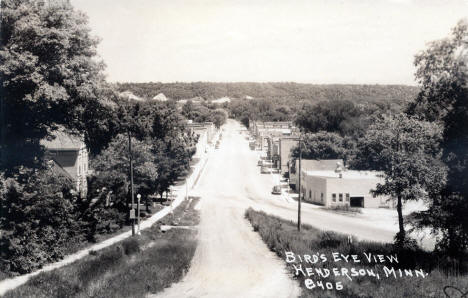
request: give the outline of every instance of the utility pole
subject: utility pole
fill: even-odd
[[[188,172],[186,178],[186,194],[185,199],[188,199],[188,177],[190,173],[190,160],[188,160]]]
[[[139,194],[137,194],[137,215],[138,225],[137,234],[140,235],[141,235],[140,228],[140,203],[141,195]]]
[[[130,217],[132,224],[132,236],[136,235],[135,234],[135,219],[134,200],[134,194],[133,175],[133,164],[132,151],[131,134],[129,129],[128,132],[129,151],[130,169],[130,173],[131,193],[131,204]],[[132,215],[133,213],[133,217],[132,219]]]
[[[299,165],[298,184],[298,194],[299,192],[298,201],[298,225],[297,227],[298,231],[301,231],[301,170],[302,150],[302,134],[299,139]]]

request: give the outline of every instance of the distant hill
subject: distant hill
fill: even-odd
[[[286,100],[303,101],[311,102],[315,101],[335,99],[345,99],[357,102],[365,101],[370,102],[406,102],[413,99],[416,95],[419,89],[417,87],[402,85],[329,85],[295,83],[291,82],[277,83],[215,83],[209,82],[177,83],[151,83],[116,83],[117,89],[122,92],[128,90],[140,97],[148,99],[153,97],[160,93],[164,94],[168,97],[176,100],[193,98],[198,96],[210,100],[224,97],[228,97],[234,99],[243,99],[247,96],[257,99],[271,99],[277,101],[282,99]]]

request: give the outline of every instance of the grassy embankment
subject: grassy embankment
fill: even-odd
[[[48,272],[40,274],[32,278],[25,284],[12,291],[6,293],[5,297],[122,297],[144,297],[149,293],[157,293],[180,279],[188,269],[196,247],[196,228],[188,229],[174,228],[161,233],[160,225],[196,226],[199,221],[199,213],[193,208],[199,200],[196,198],[191,200],[186,200],[170,214],[150,228],[143,231],[140,236],[130,238],[99,251],[93,252],[84,258],[64,267]]]
[[[302,225],[302,231],[298,232],[296,223],[278,218],[249,208],[245,215],[252,225],[254,230],[258,232],[268,247],[286,262],[288,268],[298,280],[302,289],[302,297],[445,297],[444,286],[454,286],[464,292],[468,291],[468,276],[466,270],[467,264],[449,265],[449,260],[434,253],[423,251],[417,248],[401,250],[397,250],[392,244],[349,240],[347,236],[331,232],[322,231],[307,225]],[[314,268],[325,268],[333,272],[333,267],[341,271],[341,267],[347,269],[352,280],[347,279],[346,275],[327,277],[319,276],[316,272],[311,276],[306,276],[299,271],[297,275],[293,263],[298,268],[300,263],[304,271],[306,267]],[[377,255],[394,256],[398,257],[398,262],[389,263],[387,258],[385,263],[368,262],[363,253]],[[357,255],[361,263],[345,262],[340,255],[341,261],[335,262],[332,255],[337,252],[344,255]],[[368,275],[352,277],[350,271],[352,267],[356,269],[372,270],[379,275],[380,279]],[[325,255],[328,261],[323,262],[320,258],[318,263],[313,264],[305,262],[303,255],[313,255],[318,253]],[[411,269],[415,276],[415,269],[422,269],[428,275],[423,278],[414,276],[410,277],[406,276],[400,277],[399,271],[400,267],[405,276],[405,269]],[[391,274],[387,278],[382,266],[393,267],[396,271],[396,277]],[[287,257],[286,252],[295,252],[295,261],[287,264],[286,260],[292,261],[294,259]],[[306,279],[311,279],[315,286],[312,290],[306,287]],[[446,290],[449,295],[461,294],[454,288]],[[333,285],[333,290],[328,290],[325,285],[326,281]],[[336,282],[341,282],[343,289],[337,291]],[[317,285],[317,280],[322,280],[325,290]],[[302,262],[298,260],[297,254],[302,256]]]

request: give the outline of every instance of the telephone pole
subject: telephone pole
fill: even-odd
[[[298,184],[298,194],[299,192],[298,201],[298,218],[297,227],[298,231],[301,231],[301,171],[302,151],[302,134],[299,139],[299,165]]]
[[[134,200],[134,194],[133,175],[133,164],[132,151],[131,134],[129,129],[128,133],[129,151],[130,169],[130,173],[131,193],[131,204],[130,217],[132,225],[132,236],[136,235],[135,234],[135,219]]]

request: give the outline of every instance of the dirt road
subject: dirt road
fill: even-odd
[[[210,158],[204,172],[192,194],[198,194],[202,195],[201,206],[201,222],[199,228],[199,243],[189,271],[183,280],[155,297],[297,297],[301,293],[297,283],[287,273],[283,262],[270,251],[244,218],[244,211],[252,204],[245,187],[249,182],[245,180],[246,153],[250,153],[247,146],[242,142],[244,149],[240,144],[241,137],[238,132],[239,126],[231,121],[226,127],[220,147]]]

